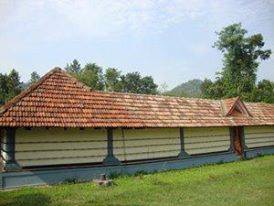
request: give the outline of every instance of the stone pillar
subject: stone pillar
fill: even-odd
[[[106,165],[118,165],[122,163],[114,156],[113,151],[113,129],[111,128],[107,128],[107,155],[103,161],[103,164]]]
[[[180,128],[180,152],[178,156],[179,159],[188,158],[189,156],[190,155],[186,152],[185,151],[184,135],[184,128]]]
[[[3,141],[4,163],[4,170],[7,171],[17,171],[21,169],[15,159],[15,137],[16,129],[14,128],[7,128],[5,137],[3,138],[4,142]]]

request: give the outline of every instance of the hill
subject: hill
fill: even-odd
[[[202,82],[202,80],[196,79],[192,79],[194,80],[190,80],[175,87],[169,91],[164,93],[166,95],[172,96],[187,97],[200,97],[201,95],[201,89],[200,89]]]

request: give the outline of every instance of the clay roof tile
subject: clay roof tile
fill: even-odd
[[[26,90],[8,102],[0,109],[0,126],[5,127],[68,127],[186,127],[252,125],[274,125],[274,104],[252,103],[245,103],[241,101],[239,97],[222,100],[213,100],[194,98],[169,97],[165,96],[109,92],[93,91],[88,87],[81,83],[75,78],[68,74],[60,68],[54,68],[37,82],[31,86]],[[232,116],[234,109],[243,111],[244,115]]]

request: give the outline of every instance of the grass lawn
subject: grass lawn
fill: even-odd
[[[14,205],[18,206],[23,205],[29,206],[74,205],[174,205],[219,205],[217,206],[226,205],[261,205],[274,205],[274,156],[266,156],[251,160],[217,165],[212,165],[189,169],[157,173],[153,174],[125,177],[119,177],[114,180],[115,185],[108,187],[99,187],[91,183],[65,184],[52,186],[31,188],[25,188],[17,190],[0,192],[0,205]]]

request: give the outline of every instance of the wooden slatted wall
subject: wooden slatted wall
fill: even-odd
[[[252,126],[248,127],[244,127],[245,133],[245,142],[247,146],[248,147],[250,148],[268,146],[274,146],[274,126]]]
[[[149,159],[167,157],[177,156],[180,152],[180,148],[179,129],[177,128],[150,128],[146,129],[116,129],[114,132],[114,153],[117,158],[121,161],[132,160]]]
[[[65,130],[62,128],[51,128],[47,130],[44,128],[32,128],[31,130],[17,129],[16,134],[16,138],[15,157],[18,163],[22,166],[54,165],[61,164],[102,162],[106,155],[107,151],[107,137],[105,129],[87,129],[81,130],[72,128]]]
[[[211,127],[205,128],[186,128],[184,129],[185,143],[185,149],[188,154],[200,154],[213,152],[226,151],[229,149],[230,143],[230,139],[229,128],[227,127]]]

